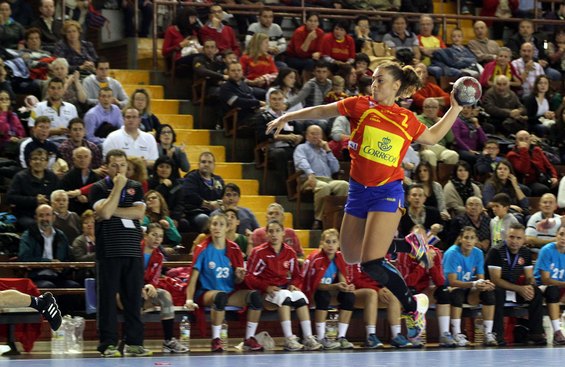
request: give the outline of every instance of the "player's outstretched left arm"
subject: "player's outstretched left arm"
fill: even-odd
[[[432,145],[436,144],[450,131],[460,112],[462,111],[463,107],[459,105],[454,97],[454,93],[452,90],[450,97],[451,102],[451,106],[444,116],[435,124],[431,127],[426,129],[418,138],[416,141],[421,144]]]

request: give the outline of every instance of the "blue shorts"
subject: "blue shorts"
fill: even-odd
[[[366,219],[369,212],[395,212],[399,209],[404,209],[404,201],[405,195],[401,180],[394,181],[381,186],[373,186],[367,187],[358,183],[354,180],[350,178],[348,198],[345,207],[345,212],[359,218]]]

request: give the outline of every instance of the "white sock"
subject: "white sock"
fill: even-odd
[[[492,332],[493,326],[493,320],[484,320],[483,323],[484,328],[484,332],[485,334],[490,333]]]
[[[392,333],[392,338],[396,337],[397,335],[401,333],[401,325],[399,324],[397,325],[390,325],[391,335]]]
[[[338,326],[338,338],[345,338],[345,336],[347,332],[349,325],[348,323],[339,323]]]
[[[553,331],[555,332],[561,329],[561,324],[560,319],[555,319],[557,320],[551,320],[552,328],[553,326]]]
[[[309,337],[312,336],[311,321],[309,320],[302,320],[304,321],[300,321],[300,323],[304,339]]]
[[[442,335],[447,332],[449,332],[450,316],[438,316],[438,323],[440,335]]]
[[[376,334],[376,325],[367,325],[366,328],[367,336],[371,335],[372,334]]]
[[[316,331],[318,339],[321,340],[325,337],[326,327],[326,323],[324,322],[317,323],[319,322],[316,323]]]
[[[284,337],[289,338],[287,337],[291,337],[293,335],[292,330],[292,324],[290,320],[286,320],[288,321],[281,321],[281,325]]]
[[[247,323],[246,332],[246,339],[248,339],[251,337],[255,336],[257,327],[258,327],[258,323],[248,321]]]
[[[212,339],[215,339],[220,337],[221,327],[221,325],[211,325],[212,333]]]
[[[451,324],[453,337],[459,334],[461,334],[461,319],[451,319]]]

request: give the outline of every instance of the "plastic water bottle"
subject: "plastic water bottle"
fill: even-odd
[[[62,326],[56,331],[52,331],[51,340],[51,353],[54,354],[64,354],[66,349],[65,333],[65,329],[64,325],[60,325]]]
[[[326,323],[326,337],[328,340],[332,340],[332,341],[337,339],[338,331],[338,314],[334,312],[330,313],[329,318]]]
[[[190,340],[191,326],[189,321],[188,316],[183,316],[182,320],[180,324],[180,343],[186,347],[190,349]]]
[[[475,345],[479,345],[483,344],[484,340],[484,326],[483,317],[481,312],[479,312],[474,321],[474,341]]]
[[[228,325],[225,319],[221,326],[220,335],[220,337],[224,350],[227,350],[228,348]]]

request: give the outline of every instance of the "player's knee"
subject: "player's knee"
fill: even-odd
[[[339,292],[337,296],[337,299],[339,303],[341,309],[349,311],[353,311],[354,309],[355,300],[356,298],[354,293],[348,292]]]
[[[314,300],[316,305],[316,309],[319,310],[328,310],[330,305],[331,297],[330,293],[327,291],[323,291],[317,290],[314,294]]]
[[[484,291],[480,293],[480,299],[483,306],[486,306],[495,305],[495,295],[494,291]]]
[[[292,302],[290,297],[287,297],[281,304],[284,306],[292,306],[293,304],[293,302]]]
[[[228,295],[224,292],[219,292],[215,295],[213,305],[214,309],[218,311],[224,311],[228,301]]]
[[[293,302],[292,301],[292,306],[296,309],[307,305],[307,303],[306,299],[302,298],[297,300]]]
[[[361,264],[362,271],[368,275],[374,280],[382,284],[388,284],[389,279],[389,275],[387,271],[384,267],[384,261],[387,261],[383,258],[371,261]]]
[[[450,292],[450,301],[452,306],[460,308],[462,307],[465,299],[465,291],[462,289],[456,289]]]
[[[261,310],[263,306],[263,301],[260,292],[256,291],[252,291],[254,292],[249,293],[247,299],[247,303],[250,309],[255,310]]]
[[[436,304],[450,304],[450,293],[446,286],[440,286],[435,289],[434,293],[434,297],[436,301]]]
[[[545,291],[545,295],[546,303],[558,303],[560,298],[560,288],[556,286],[548,286]]]

